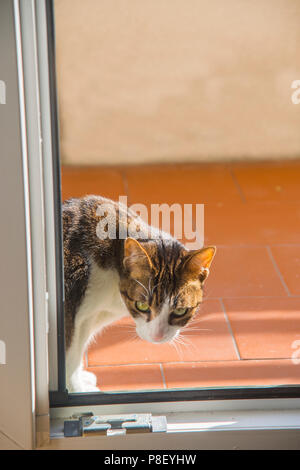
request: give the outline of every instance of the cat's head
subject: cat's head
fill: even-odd
[[[161,343],[170,341],[178,334],[179,330],[187,324],[195,314],[202,301],[203,293],[203,284],[208,275],[210,266],[216,251],[215,247],[209,247],[198,250],[188,250],[180,243],[173,239],[161,239],[144,241],[128,238],[124,242],[123,270],[120,279],[120,292],[129,312],[135,321],[137,334],[143,339],[155,343]]]

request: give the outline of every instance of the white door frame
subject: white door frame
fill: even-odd
[[[2,257],[1,261],[5,269],[0,270],[1,309],[0,322],[0,339],[5,341],[7,348],[7,365],[0,365],[0,382],[6,385],[0,388],[0,447],[33,448],[37,447],[60,448],[95,448],[100,449],[125,448],[172,449],[186,446],[191,449],[218,448],[252,448],[264,446],[270,448],[300,448],[300,408],[299,399],[257,400],[239,400],[173,403],[150,403],[110,405],[87,408],[99,413],[151,412],[155,414],[167,414],[169,425],[167,434],[137,436],[131,435],[119,438],[98,437],[87,439],[62,437],[61,430],[49,441],[49,414],[60,427],[64,417],[70,416],[75,410],[64,408],[49,410],[48,394],[49,384],[48,349],[51,357],[51,383],[57,385],[56,324],[55,256],[55,221],[53,199],[54,192],[52,158],[49,85],[47,50],[46,7],[45,0],[5,0],[0,3],[0,34],[10,34],[4,64],[11,67],[10,75],[0,68],[0,80],[8,81],[6,104],[0,106],[0,134],[3,130],[3,146],[4,154],[11,157],[0,159],[0,173],[1,177],[0,195],[2,231],[1,235]],[[9,27],[2,29],[1,24],[6,13]],[[190,422],[197,427],[191,433],[191,423],[184,429],[179,424]],[[14,48],[16,71],[9,59]],[[224,423],[220,425],[204,425],[215,419],[216,423],[223,419]],[[9,93],[13,84],[14,94]],[[15,133],[12,140],[12,128]]]

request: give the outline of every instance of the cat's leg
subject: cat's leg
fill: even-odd
[[[122,317],[123,313],[114,314],[107,311],[101,311],[96,314],[89,316],[82,317],[78,316],[75,324],[75,328],[71,344],[67,352],[66,357],[67,387],[70,392],[85,392],[100,391],[96,386],[96,377],[93,373],[83,370],[83,363],[82,358],[91,338],[102,330],[103,327]]]
[[[87,319],[82,322],[77,322],[71,344],[66,353],[66,376],[67,388],[69,392],[92,392],[99,391],[99,389],[96,385],[97,381],[96,377],[93,373],[83,370],[83,355],[89,342],[89,340],[92,334],[91,327],[91,321]]]

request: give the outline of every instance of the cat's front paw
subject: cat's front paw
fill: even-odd
[[[91,372],[84,370],[82,372],[81,370],[80,377],[82,382],[87,391],[99,391],[99,389],[97,386],[97,379],[96,375]]]
[[[70,384],[68,388],[68,391],[72,393],[98,392],[101,390],[97,387],[97,379],[96,375],[88,371],[84,370],[80,370],[74,374],[73,375],[71,379]]]

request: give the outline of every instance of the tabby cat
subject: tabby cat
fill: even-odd
[[[131,315],[135,323],[137,335],[142,339],[154,343],[161,343],[171,341],[195,314],[203,296],[202,286],[208,274],[211,263],[215,253],[215,247],[209,247],[198,250],[188,250],[177,240],[167,233],[151,228],[135,213],[121,204],[99,196],[87,196],[80,199],[71,199],[64,202],[63,207],[64,261],[65,291],[65,328],[67,387],[70,392],[81,392],[98,391],[94,374],[84,370],[82,358],[91,338],[105,326],[119,319],[125,315]],[[99,238],[98,231],[99,223],[104,217],[108,220],[116,220],[116,238]],[[119,237],[120,232],[127,228],[134,221],[138,236],[123,238]],[[99,214],[98,209],[104,203],[106,208],[104,216]]]

